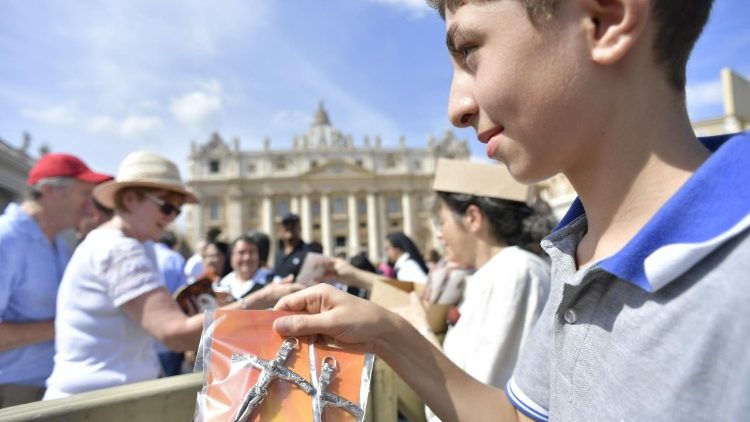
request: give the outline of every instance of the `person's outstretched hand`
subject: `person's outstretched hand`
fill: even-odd
[[[277,318],[274,323],[274,328],[281,336],[300,336],[318,334],[325,336],[335,344],[342,345],[374,353],[379,339],[385,338],[390,326],[390,319],[395,315],[376,304],[341,291],[329,285],[320,284],[282,298],[273,309],[308,313]]]

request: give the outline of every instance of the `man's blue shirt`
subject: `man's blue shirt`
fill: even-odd
[[[67,243],[59,234],[51,245],[38,224],[16,204],[9,204],[0,218],[0,322],[18,323],[53,320],[55,316],[57,291],[65,268],[70,258],[71,253]],[[0,352],[0,384],[18,384],[43,386],[52,369],[54,352],[54,344],[52,340]]]
[[[170,293],[174,293],[178,289],[187,283],[184,272],[185,260],[181,255],[164,244],[156,241],[153,245],[158,267],[162,275],[164,283]]]

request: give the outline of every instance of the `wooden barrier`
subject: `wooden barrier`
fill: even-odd
[[[202,385],[202,374],[197,373],[176,376],[84,393],[61,399],[37,402],[0,409],[0,422],[41,421],[90,422],[95,421],[118,422],[147,422],[151,421],[168,422],[183,422],[191,420],[195,409],[196,395]]]
[[[202,374],[188,374],[94,391],[60,399],[32,403],[0,409],[0,422],[43,421],[90,422],[95,421],[118,422],[185,422],[191,420],[195,409],[196,395],[202,385]],[[366,416],[366,422],[395,422],[399,411],[411,422],[424,422],[423,403],[381,359],[375,359],[371,389]]]

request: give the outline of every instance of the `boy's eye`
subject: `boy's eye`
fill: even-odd
[[[464,46],[466,47],[461,47],[459,50],[465,61],[466,60],[467,60],[470,55],[476,50],[476,46]]]

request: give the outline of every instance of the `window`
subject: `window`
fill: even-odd
[[[311,168],[315,168],[319,165],[318,164],[317,160],[312,160],[310,164]]]
[[[390,213],[400,213],[401,211],[401,203],[398,197],[389,197],[387,200],[387,212]]]
[[[311,201],[312,215],[315,216],[320,216],[321,214],[321,209],[320,202],[318,201]]]
[[[398,163],[398,159],[396,155],[394,154],[387,154],[385,158],[385,168],[388,169],[392,169],[396,167]]]
[[[216,174],[220,172],[220,161],[218,160],[210,160],[209,163],[209,172],[212,174]]]
[[[357,202],[357,211],[359,215],[366,215],[367,213],[367,204],[366,200],[360,198]]]
[[[288,214],[290,208],[289,204],[289,200],[285,199],[281,199],[276,202],[277,216],[282,217]]]
[[[355,165],[359,167],[363,167],[363,160],[359,159],[358,159],[356,160],[355,161]]]
[[[344,236],[336,236],[335,239],[335,246],[338,247],[346,247],[346,237]]]
[[[281,171],[286,170],[287,165],[286,164],[286,160],[282,157],[277,157],[274,161],[274,166],[275,170],[277,170]]]
[[[417,171],[421,171],[422,167],[422,162],[419,160],[414,160],[413,163],[413,169]]]
[[[252,220],[257,218],[257,204],[254,202],[250,202],[249,204],[248,202],[247,210],[248,218]]]
[[[252,174],[256,172],[256,167],[255,163],[248,163],[247,168],[247,172]]]
[[[219,220],[220,219],[221,209],[220,204],[218,200],[215,199],[210,201],[208,205],[209,207],[209,219],[213,221]]]
[[[345,214],[346,212],[346,202],[343,197],[338,197],[334,199],[334,214]]]

